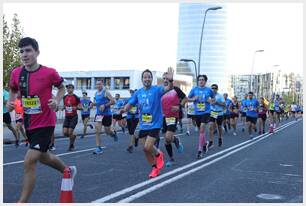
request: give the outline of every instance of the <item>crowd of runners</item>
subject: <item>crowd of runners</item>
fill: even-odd
[[[63,79],[55,69],[38,64],[37,59],[40,51],[36,39],[25,37],[19,43],[20,54],[23,65],[12,70],[9,85],[9,92],[4,89],[3,96],[4,103],[3,112],[3,121],[16,137],[16,148],[20,143],[21,133],[25,140],[25,145],[29,147],[25,157],[24,166],[24,176],[23,187],[19,202],[26,202],[34,187],[36,175],[35,170],[38,161],[63,173],[65,168],[69,168],[73,178],[77,171],[75,166],[68,166],[58,157],[51,152],[55,150],[54,140],[55,142],[54,130],[56,123],[56,112],[62,109],[65,113],[65,118],[63,124],[63,135],[69,138],[68,151],[76,150],[76,135],[74,131],[78,123],[78,109],[81,114],[83,125],[83,132],[80,138],[86,138],[88,127],[95,131],[96,149],[91,152],[95,155],[103,153],[101,133],[103,127],[106,134],[116,142],[120,141],[116,131],[116,123],[125,134],[127,128],[130,139],[126,149],[128,153],[132,153],[139,142],[143,147],[144,153],[149,165],[152,169],[148,176],[151,178],[157,177],[164,166],[170,167],[175,161],[172,144],[177,149],[179,153],[183,153],[184,149],[183,142],[174,134],[178,128],[183,132],[182,118],[187,117],[188,121],[186,125],[186,135],[190,135],[192,129],[198,133],[198,143],[195,149],[195,157],[200,160],[214,144],[214,137],[217,133],[218,147],[222,147],[223,141],[222,134],[225,132],[237,136],[237,124],[240,119],[242,126],[242,132],[247,132],[251,140],[256,133],[261,134],[268,132],[273,133],[282,120],[290,118],[298,119],[303,113],[302,107],[296,103],[288,104],[277,94],[272,99],[256,98],[251,90],[240,100],[235,96],[230,99],[226,93],[220,95],[218,84],[206,85],[209,77],[201,74],[197,76],[197,84],[187,95],[178,87],[174,86],[173,72],[169,70],[163,74],[163,85],[152,85],[153,77],[151,70],[144,70],[141,76],[143,87],[130,91],[130,98],[122,99],[118,93],[113,97],[105,87],[102,79],[95,82],[97,90],[92,102],[84,90],[81,98],[74,93],[74,84],[64,85]],[[10,113],[15,109],[16,119],[16,128],[12,127]],[[164,147],[160,143],[160,129],[164,135]],[[58,88],[56,96],[52,95],[53,86]],[[89,118],[92,111],[95,115],[93,119]],[[264,127],[268,118],[268,128]],[[164,149],[168,156],[164,157]],[[58,106],[63,102],[63,107]],[[135,133],[138,126],[139,132]]]

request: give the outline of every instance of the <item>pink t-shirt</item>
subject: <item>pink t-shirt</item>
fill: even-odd
[[[175,112],[172,111],[172,106],[179,106],[180,104],[180,100],[184,99],[186,95],[181,91],[181,89],[175,86],[174,87],[174,88],[167,92],[163,95],[161,100],[162,102],[162,109],[164,117],[174,117],[179,118],[179,111]]]
[[[58,73],[55,69],[46,67],[41,65],[40,68],[35,71],[29,73],[29,96],[38,96],[40,101],[41,107],[41,113],[35,114],[30,114],[30,119],[29,126],[26,130],[31,130],[37,128],[48,127],[52,126],[54,127],[56,123],[56,114],[53,110],[49,108],[48,104],[48,100],[52,98],[52,86],[58,87],[63,82],[63,78],[60,77]],[[10,83],[9,84],[10,88],[16,92],[20,92],[19,86],[19,77],[23,67],[18,67],[13,69],[11,73]]]

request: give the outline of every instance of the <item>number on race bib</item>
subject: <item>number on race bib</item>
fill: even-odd
[[[212,111],[210,114],[210,116],[216,119],[217,119],[218,115],[218,112]]]
[[[152,122],[152,115],[147,114],[143,114],[142,117],[142,122],[146,124],[148,124]]]
[[[39,97],[35,96],[33,97],[27,97],[29,98],[22,97],[22,102],[25,115],[26,114],[37,114],[42,112],[41,107],[41,105]]]
[[[102,122],[104,116],[102,115],[96,115],[95,122]]]
[[[166,118],[166,122],[167,126],[171,125],[175,125],[176,119],[175,117],[166,117],[165,120]]]
[[[197,103],[198,112],[199,111],[205,111],[205,103]]]

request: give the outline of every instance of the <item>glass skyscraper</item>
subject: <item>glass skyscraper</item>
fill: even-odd
[[[212,10],[207,12],[202,42],[201,57],[200,74],[206,74],[208,77],[207,87],[214,83],[218,83],[220,91],[226,91],[227,87],[228,79],[226,75],[226,35],[227,17],[226,6],[222,4],[202,3],[181,3],[179,10],[179,25],[178,44],[177,63],[181,59],[193,59],[196,63],[198,68],[198,61],[199,51],[201,32],[205,11],[208,8],[218,6],[223,8],[215,11]],[[192,73],[194,70],[193,64],[189,63]]]

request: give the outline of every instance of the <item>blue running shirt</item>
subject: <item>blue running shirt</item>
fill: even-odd
[[[206,101],[208,101],[209,97],[214,98],[215,95],[211,89],[212,88],[206,87],[194,87],[190,92],[188,96],[188,98],[191,98],[195,96],[198,96],[198,98],[195,102],[194,100],[195,115],[200,115],[210,113],[210,103]]]

